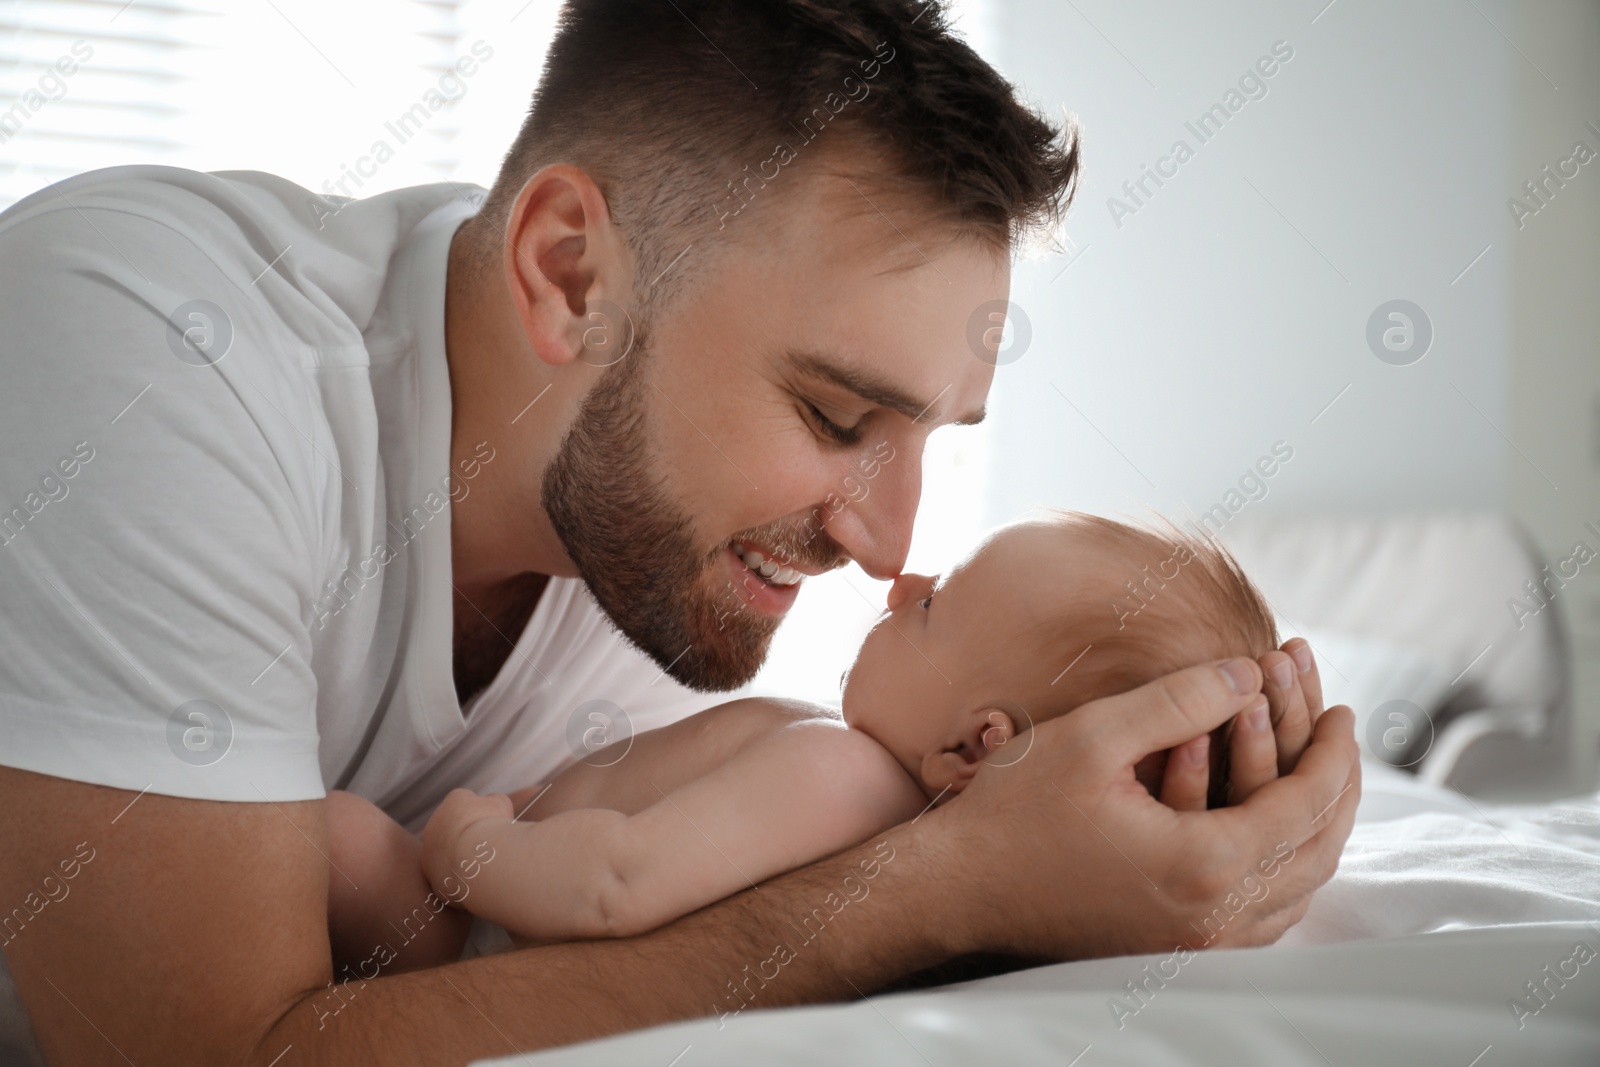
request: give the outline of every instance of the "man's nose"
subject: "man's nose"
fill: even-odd
[[[879,464],[877,475],[871,478],[854,477],[859,488],[848,498],[850,502],[826,521],[826,529],[833,539],[874,579],[889,580],[898,577],[908,555],[921,486],[921,450],[902,447],[887,461]]]
[[[903,573],[895,579],[887,597],[887,606],[890,611],[896,611],[908,602],[919,601],[930,595],[936,583],[936,576],[911,573]]]

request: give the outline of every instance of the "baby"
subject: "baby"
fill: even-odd
[[[329,795],[333,864],[350,877],[330,881],[330,922],[337,959],[393,937],[392,917],[412,913],[426,896],[439,918],[392,969],[427,966],[457,958],[472,914],[501,924],[521,943],[636,935],[798,866],[850,847],[961,792],[987,758],[1019,759],[1032,725],[1194,664],[1241,655],[1256,658],[1279,645],[1271,611],[1225,549],[1172,527],[1158,532],[1084,514],[1064,513],[999,529],[940,581],[908,574],[897,580],[845,679],[841,711],[772,699],[739,699],[637,737],[625,757],[603,766],[579,761],[549,783],[511,796],[452,790],[425,826],[422,845],[367,802],[346,794]],[[1211,804],[1222,802],[1228,740],[1220,729],[1211,745]],[[1166,753],[1142,760],[1135,775],[1154,794],[1160,789]]]

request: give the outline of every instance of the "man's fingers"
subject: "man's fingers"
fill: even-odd
[[[1263,917],[1262,929],[1252,932],[1243,943],[1264,944],[1276,941],[1285,931],[1303,918],[1309,907],[1312,893],[1327,883],[1335,874],[1355,819],[1360,793],[1360,764],[1357,760],[1339,798],[1317,822],[1318,831],[1314,837],[1293,848],[1284,861],[1279,883],[1278,905]],[[1283,900],[1293,902],[1282,907]]]
[[[1302,920],[1309,909],[1310,896],[1303,896],[1287,906],[1275,908],[1249,923],[1241,924],[1234,931],[1225,931],[1220,944],[1230,947],[1253,947],[1273,944],[1279,940],[1285,932]]]
[[[1279,773],[1286,774],[1292,769],[1311,736],[1313,718],[1299,682],[1300,677],[1292,656],[1284,651],[1274,650],[1262,656],[1259,662],[1264,674],[1263,689],[1271,705],[1271,719],[1276,737],[1276,753]]]
[[[1209,732],[1252,704],[1259,694],[1262,679],[1259,666],[1247,657],[1194,666],[1159,678],[1141,687],[1085,704],[1071,716],[1089,729],[1103,747],[1102,766],[1117,768],[1130,766],[1145,755],[1181,744]]]
[[[1253,824],[1252,837],[1264,830],[1258,845],[1270,838],[1265,847],[1270,851],[1271,842],[1283,842],[1297,848],[1330,826],[1345,826],[1336,846],[1341,846],[1350,826],[1342,817],[1353,816],[1354,799],[1359,796],[1359,750],[1354,737],[1354,714],[1342,704],[1324,713],[1315,725],[1313,738],[1293,772],[1259,788],[1243,804],[1215,813]]]
[[[1295,664],[1301,688],[1313,723],[1319,718],[1324,709],[1324,699],[1319,670],[1310,644],[1303,638],[1296,637],[1291,639],[1283,645],[1283,650],[1290,655]]]
[[[1320,885],[1333,875],[1355,821],[1361,793],[1361,765],[1358,757],[1354,762],[1338,798],[1331,806],[1324,808],[1320,818],[1316,820],[1318,834],[1301,848],[1310,855],[1319,874],[1316,884]],[[1349,713],[1349,709],[1339,705],[1335,710]]]
[[[1279,765],[1278,747],[1269,715],[1267,701],[1262,697],[1257,705],[1240,714],[1231,733],[1229,780],[1229,804],[1241,803],[1262,786],[1278,777]]]
[[[1166,762],[1160,800],[1176,811],[1206,811],[1210,772],[1210,735],[1204,734],[1172,750]]]
[[[1271,835],[1256,840],[1253,846],[1263,857],[1255,864],[1274,888],[1249,915],[1249,920],[1225,931],[1222,943],[1232,945],[1269,945],[1306,915],[1313,892],[1328,882],[1335,872],[1355,819],[1360,793],[1361,770],[1352,738],[1343,738],[1336,722],[1342,716],[1353,726],[1353,717],[1348,708],[1339,707],[1324,716],[1305,763],[1289,778],[1264,786],[1250,804],[1213,814],[1232,814],[1263,805],[1270,794],[1281,798],[1280,788],[1330,768],[1337,770],[1339,759],[1323,759],[1343,745],[1349,749],[1348,772],[1331,802],[1321,804],[1307,817],[1301,808],[1292,822],[1267,827]],[[1313,765],[1326,762],[1326,768]]]

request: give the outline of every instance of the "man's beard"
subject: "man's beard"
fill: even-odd
[[[592,388],[543,478],[541,501],[558,537],[597,601],[615,626],[677,681],[698,691],[726,691],[750,682],[760,668],[781,618],[747,609],[738,591],[721,576],[727,540],[707,550],[696,549],[692,519],[677,505],[651,468],[645,369],[650,356],[644,324],[639,325],[630,354]],[[843,563],[846,555],[815,521],[772,523],[746,533],[750,542],[770,548],[781,562],[827,568]]]

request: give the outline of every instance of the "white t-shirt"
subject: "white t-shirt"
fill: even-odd
[[[580,581],[553,578],[498,676],[462,710],[453,687],[450,495],[462,500],[487,464],[518,462],[491,438],[459,469],[450,470],[451,405],[443,320],[448,241],[485,193],[452,183],[410,188],[355,201],[329,200],[269,174],[131,166],[91,172],[32,195],[0,216],[0,765],[167,795],[234,801],[301,801],[340,787],[370,798],[415,831],[452,786],[509,791],[542,780],[567,764],[623,711],[636,731],[664,725],[716,701],[680,687],[613,630]]]

